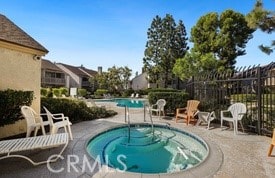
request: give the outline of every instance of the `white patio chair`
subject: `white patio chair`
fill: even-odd
[[[225,121],[232,122],[233,124],[234,134],[236,135],[238,132],[238,122],[240,123],[243,131],[244,133],[244,129],[241,121],[243,117],[246,113],[247,112],[246,105],[242,103],[236,103],[229,106],[229,108],[227,110],[223,111],[221,111],[221,128],[223,128],[223,121]]]
[[[65,131],[65,132],[69,133],[69,136],[72,141],[73,139],[71,128],[72,123],[70,122],[68,117],[65,117],[63,113],[53,114],[44,106],[43,107],[46,112],[47,117],[50,124],[50,134],[56,134],[58,131],[58,129],[63,127]],[[56,122],[53,121],[55,120]]]
[[[207,123],[207,130],[209,130],[210,126],[210,122],[214,120],[215,118],[216,120],[216,116],[214,111],[210,112],[212,113],[208,112],[203,112],[199,111],[197,114],[198,116],[198,120],[196,124],[196,126],[197,126],[202,123]]]
[[[103,106],[96,104],[94,100],[92,99],[86,99],[85,102],[88,108],[89,107],[98,107],[105,108],[105,106]]]
[[[152,115],[153,112],[157,112],[155,113],[159,116],[159,120],[162,112],[163,115],[165,115],[164,108],[166,104],[166,100],[162,99],[158,99],[160,100],[157,100],[157,102],[149,107],[149,111],[150,111]]]
[[[26,137],[30,137],[30,136],[33,130],[34,132],[34,136],[36,136],[38,131],[40,128],[41,127],[43,135],[46,135],[44,127],[45,125],[49,125],[49,122],[47,121],[43,121],[42,117],[34,111],[31,107],[27,106],[22,106],[21,108],[21,112],[27,123],[27,126]]]

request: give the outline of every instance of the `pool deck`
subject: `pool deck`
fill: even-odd
[[[123,173],[104,167],[99,170],[97,165],[94,170],[95,161],[87,154],[85,148],[88,139],[105,130],[114,127],[124,124],[124,108],[116,107],[114,103],[104,103],[98,103],[101,105],[106,105],[106,108],[117,110],[118,115],[110,118],[82,122],[72,125],[72,129],[74,140],[69,142],[69,145],[63,154],[63,158],[54,163],[51,163],[49,166],[45,165],[34,166],[25,160],[18,158],[12,158],[0,160],[0,177],[14,178],[15,177],[50,177],[73,178],[77,177],[82,178],[90,177],[101,178],[156,178],[204,177],[225,178],[266,178],[270,178],[275,177],[275,149],[273,152],[274,157],[267,157],[267,152],[272,138],[239,132],[239,135],[234,136],[233,130],[227,130],[221,131],[219,125],[213,124],[211,130],[206,130],[206,126],[196,126],[190,125],[188,126],[184,123],[175,123],[174,118],[165,117],[160,120],[154,116],[154,123],[159,124],[166,123],[170,123],[171,127],[182,129],[189,131],[203,138],[209,146],[210,150],[209,157],[201,164],[194,168],[180,172],[168,174],[155,174]],[[60,148],[37,150],[25,153],[35,160],[39,160],[44,159],[60,150]],[[130,118],[132,123],[143,122],[143,115],[144,113],[142,109],[130,109]],[[150,121],[147,116],[147,121]]]

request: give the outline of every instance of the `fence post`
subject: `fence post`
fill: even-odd
[[[257,67],[257,81],[258,85],[257,89],[258,93],[257,97],[258,103],[258,120],[257,124],[258,130],[257,129],[258,135],[261,135],[261,131],[262,119],[262,107],[263,109],[262,104],[262,83],[261,78],[262,80],[261,71],[261,67],[259,67],[261,66]]]
[[[190,92],[192,96],[191,95],[192,99],[194,99],[195,85],[194,81],[195,83],[194,76],[192,76],[191,81],[192,85],[191,86],[191,92]]]

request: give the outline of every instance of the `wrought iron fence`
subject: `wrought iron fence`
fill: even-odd
[[[196,99],[201,101],[200,110],[209,111],[215,111],[217,116],[219,116],[220,111],[228,108],[232,104],[238,102],[246,103],[247,109],[247,113],[242,121],[247,130],[263,135],[270,135],[275,127],[275,63],[273,62],[265,66],[251,66],[237,69],[233,72],[215,73],[217,72],[207,73],[202,73],[188,81],[185,88],[192,98]]]

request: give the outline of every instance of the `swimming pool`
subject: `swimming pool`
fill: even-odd
[[[130,138],[128,135],[128,126],[121,126],[108,130],[97,135],[88,141],[87,148],[88,153],[95,159],[99,158],[100,162],[110,167],[124,171],[144,173],[152,174],[157,173],[169,173],[181,171],[189,169],[198,165],[205,160],[209,152],[208,145],[200,138],[190,133],[167,126],[161,125],[154,125],[153,131],[150,124],[136,124],[130,126]]]
[[[130,108],[143,108],[144,106],[144,100],[134,99],[122,98],[117,99],[113,100],[118,104],[116,105],[120,107],[124,107],[126,106]]]
[[[118,107],[124,107],[126,106],[130,108],[143,108],[144,106],[144,101],[146,100],[139,99],[123,98],[115,98],[113,99],[98,99],[94,101],[99,102],[116,102]]]

